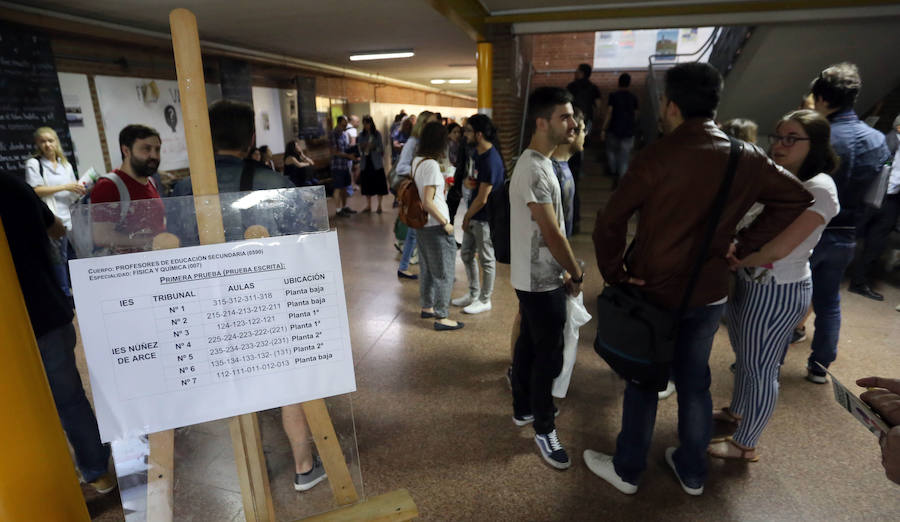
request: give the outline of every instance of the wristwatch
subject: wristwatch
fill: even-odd
[[[574,283],[578,284],[582,284],[583,282],[584,277],[584,273],[583,271],[581,277],[575,278],[577,277],[572,276],[571,279]]]

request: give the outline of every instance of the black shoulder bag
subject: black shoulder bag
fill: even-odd
[[[743,143],[735,139],[730,139],[731,145],[727,170],[709,216],[706,233],[698,253],[684,297],[676,313],[669,311],[647,301],[637,286],[625,284],[607,286],[598,297],[597,309],[598,327],[594,346],[596,351],[619,376],[645,389],[660,391],[666,388],[674,355],[679,323],[687,309],[727,200],[740,154],[743,149]]]

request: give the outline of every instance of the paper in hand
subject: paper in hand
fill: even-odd
[[[826,371],[831,378],[836,401],[848,411],[868,429],[874,434],[880,437],[886,436],[890,429],[884,421],[871,407],[850,391],[836,379],[834,375],[823,366],[819,365],[822,370]]]

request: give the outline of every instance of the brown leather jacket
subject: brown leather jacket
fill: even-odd
[[[706,229],[708,216],[724,176],[730,149],[728,138],[710,119],[688,119],[672,133],[644,149],[635,159],[605,208],[598,213],[593,237],[598,266],[606,282],[612,284],[624,282],[630,276],[645,280],[644,292],[649,300],[669,309],[675,309],[680,305]],[[727,296],[729,272],[725,257],[739,220],[756,201],[764,204],[765,208],[755,221],[741,232],[737,256],[742,257],[758,249],[782,231],[814,201],[812,195],[804,189],[799,181],[769,159],[760,148],[746,143],[739,159],[729,198],[721,217],[689,306],[699,306],[717,301]],[[640,213],[632,251],[624,261],[628,220],[636,212]]]

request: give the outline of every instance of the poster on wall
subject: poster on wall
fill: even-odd
[[[111,161],[114,167],[118,166],[122,160],[118,140],[119,132],[129,124],[142,124],[153,128],[160,134],[162,145],[159,169],[164,171],[188,168],[188,159],[181,110],[180,96],[177,81],[141,78],[95,76],[95,83]]]
[[[593,69],[598,70],[609,70],[618,71],[630,69],[645,69],[648,65],[648,60],[651,55],[656,55],[655,62],[673,62],[692,61],[698,59],[705,60],[708,55],[700,56],[674,56],[678,54],[691,54],[702,48],[713,32],[714,27],[699,27],[701,28],[630,30],[624,31],[599,31],[595,33]]]

